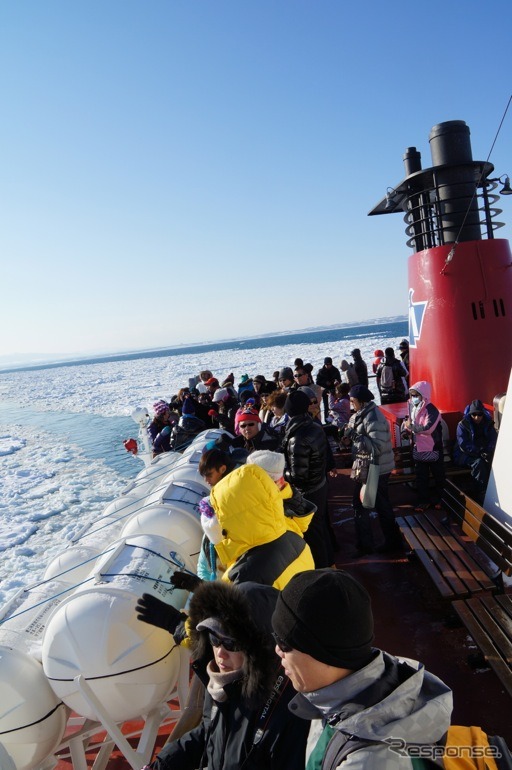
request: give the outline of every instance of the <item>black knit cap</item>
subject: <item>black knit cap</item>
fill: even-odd
[[[284,406],[284,411],[291,417],[302,415],[308,412],[308,409],[310,405],[310,399],[304,391],[300,390],[296,390],[291,392],[290,392],[286,399]]]
[[[374,395],[368,388],[361,384],[356,384],[351,388],[349,392],[349,396],[358,400],[363,403],[368,403],[375,399]]]
[[[371,645],[373,638],[373,619],[370,596],[364,587],[345,571],[329,569],[311,570],[296,574],[280,593],[272,619],[272,626],[277,636],[292,647],[326,664],[352,670],[357,670],[367,665],[372,656]]]

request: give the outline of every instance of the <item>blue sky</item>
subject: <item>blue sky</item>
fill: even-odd
[[[458,118],[470,125],[474,158],[486,160],[512,90],[506,60],[510,45],[512,5],[502,0],[485,5],[471,0],[350,4],[337,0],[85,0],[29,0],[0,6],[0,74],[2,171],[0,176],[1,330],[0,360],[148,348],[333,324],[407,313],[407,247],[401,215],[367,218],[367,213],[404,174],[402,155],[411,144],[421,150],[424,167],[431,166],[428,137],[433,124]],[[499,174],[511,173],[512,107],[490,158]],[[498,235],[510,238],[511,198],[501,198],[505,226]]]

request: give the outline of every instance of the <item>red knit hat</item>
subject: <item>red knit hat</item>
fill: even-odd
[[[261,420],[257,411],[249,409],[246,409],[241,412],[237,413],[235,418],[235,422],[238,426],[242,422],[250,422],[261,423]]]

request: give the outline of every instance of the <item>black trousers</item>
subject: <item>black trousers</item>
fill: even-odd
[[[436,504],[440,502],[444,485],[445,476],[444,467],[444,459],[441,451],[440,456],[438,460],[430,462],[415,460],[415,464],[417,487],[418,495],[420,504],[426,504],[430,502]],[[434,481],[434,488],[431,494],[429,486],[429,479],[431,473]]]
[[[334,550],[333,537],[328,516],[328,486],[327,481],[320,489],[313,492],[303,491],[304,497],[315,505],[317,509],[304,535],[305,540],[311,549],[316,569],[328,567],[332,566],[334,562]]]
[[[393,507],[389,499],[388,484],[390,473],[380,475],[374,508],[378,515],[380,525],[384,538],[384,546],[391,548],[401,544],[400,532],[394,516]],[[356,541],[359,550],[373,552],[375,547],[370,515],[371,511],[362,507],[360,499],[361,482],[355,481],[352,504],[353,503],[356,532]]]

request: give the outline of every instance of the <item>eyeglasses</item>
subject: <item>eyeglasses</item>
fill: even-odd
[[[291,652],[294,648],[291,646],[283,640],[274,632],[272,632],[272,636],[276,645],[277,646],[278,646],[281,651],[285,653],[287,652]]]
[[[217,635],[210,631],[209,634],[209,638],[210,644],[214,647],[218,647],[223,646],[226,651],[231,652],[235,652],[240,651],[240,647],[238,645],[235,640],[228,638],[224,637],[220,638]]]
[[[256,424],[253,422],[251,423],[240,423],[239,427],[241,428],[239,429],[249,428],[247,427],[252,427]]]

